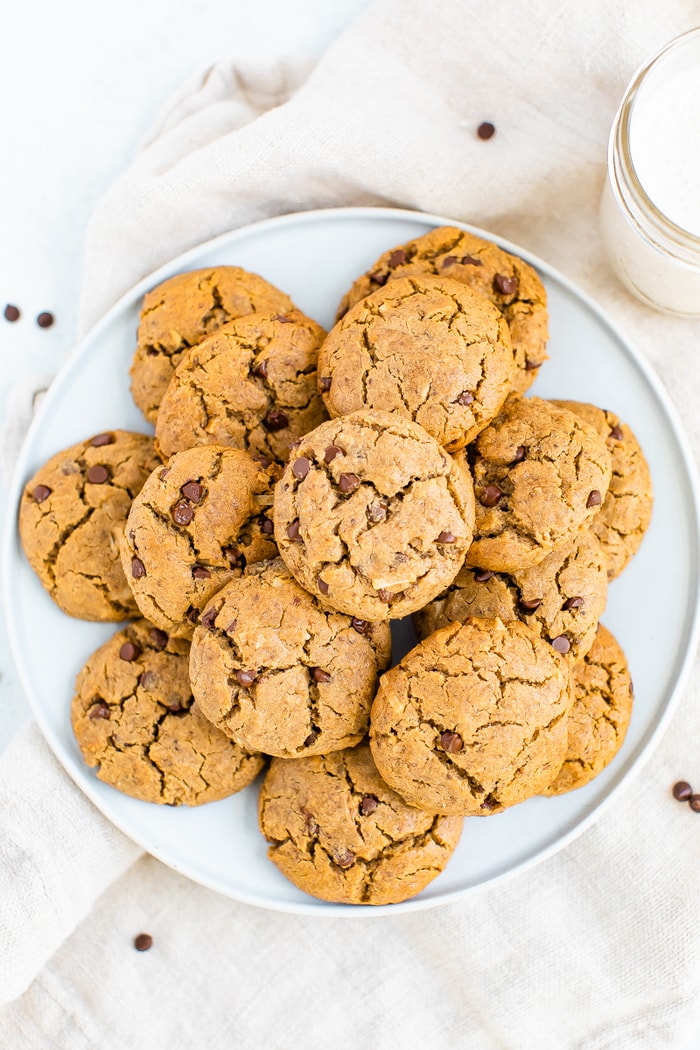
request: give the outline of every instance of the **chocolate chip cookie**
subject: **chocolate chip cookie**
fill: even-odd
[[[131,387],[134,400],[149,422],[154,423],[160,402],[182,354],[229,321],[254,313],[285,313],[293,308],[290,298],[261,277],[234,266],[218,266],[179,274],[163,282],[145,296],[141,312],[136,349],[131,368]]]
[[[300,584],[327,606],[362,620],[377,621],[401,617],[422,607],[452,581],[461,566],[472,536],[473,494],[469,473],[417,424],[392,413],[366,410],[324,423],[303,438],[293,453],[275,492],[274,511],[275,534],[283,560]]]
[[[653,501],[652,486],[649,468],[640,446],[631,429],[609,410],[603,410],[589,404],[571,401],[553,401],[555,405],[568,409],[591,425],[606,442],[612,458],[612,474],[609,488],[599,513],[592,522],[591,528],[601,542],[608,561],[608,576],[611,581],[620,574],[637,551],[651,520]]]
[[[376,692],[379,672],[388,666],[391,654],[390,625],[362,622],[323,607],[318,600],[301,588],[280,558],[247,567],[242,576],[227,583],[206,606],[193,638],[190,668],[192,687],[199,708],[212,723],[246,749],[286,758],[333,752],[358,743],[367,732],[370,706]]]
[[[473,471],[476,500],[475,538],[466,558],[467,565],[502,572],[511,572],[537,564],[556,548],[572,542],[578,532],[590,526],[603,503],[611,477],[611,457],[604,441],[590,425],[571,412],[538,398],[524,398],[514,395],[507,401],[498,417],[481,433],[468,452]]]
[[[569,682],[569,664],[533,629],[520,621],[474,618],[463,624],[449,624],[428,637],[383,676],[371,712],[370,745],[379,773],[409,804],[432,812],[486,816],[540,793],[551,783],[564,758],[567,745],[567,717],[572,701]]]
[[[263,765],[263,756],[247,753],[221,733],[193,707],[188,675],[189,643],[174,638],[142,619],[126,626],[93,654],[78,675],[71,710],[72,726],[84,759],[90,767],[97,767],[97,777],[118,790],[139,799],[162,804],[194,806],[223,798],[245,788],[255,777]]]
[[[290,444],[326,419],[327,414],[317,387],[318,350],[326,334],[321,327],[294,309],[286,314],[263,315],[253,314],[225,325],[214,334],[183,355],[161,401],[156,424],[156,446],[164,459],[177,452],[200,444],[214,444],[234,447],[282,461],[287,460]]]
[[[633,703],[633,688],[624,654],[615,637],[601,624],[594,642],[588,654],[575,665],[572,674],[575,700],[568,719],[568,747],[563,765],[555,779],[542,794],[549,795],[562,794],[588,783],[610,763],[621,747],[630,721]]]
[[[504,621],[519,619],[537,630],[557,651],[577,661],[590,649],[595,637],[599,619],[605,608],[607,596],[607,562],[600,544],[591,531],[586,530],[577,536],[570,546],[559,548],[535,566],[508,574],[464,566],[453,583],[436,599],[413,616],[418,636],[423,639],[450,622],[463,622],[474,616],[500,619]]]
[[[498,411],[510,390],[516,367],[508,326],[497,308],[480,293],[445,276],[416,275],[392,281],[386,288],[379,289],[357,303],[330,332],[319,354],[319,380],[330,416],[337,417],[365,408],[393,411],[419,423],[445,448],[454,452],[469,443]]]
[[[97,621],[120,621],[134,615],[137,610],[119,559],[118,537],[125,524],[131,503],[158,462],[151,437],[118,429],[98,434],[54,455],[42,466],[25,486],[20,504],[19,529],[22,545],[29,562],[44,587],[65,613],[82,619]]]
[[[440,227],[409,242],[385,252],[365,274],[357,280],[340,304],[338,318],[344,317],[354,304],[390,281],[410,276],[430,274],[449,278],[467,285],[489,298],[500,310],[508,324],[517,365],[512,387],[522,393],[530,386],[547,356],[548,320],[545,288],[534,269],[518,257],[506,252],[493,243],[454,227]]]
[[[177,454],[151,474],[131,508],[121,545],[122,563],[139,609],[154,624],[177,636],[190,637],[208,599],[246,565],[276,555],[272,522],[267,513],[271,506],[274,468],[257,463],[244,451],[216,446],[199,446]]]
[[[301,890],[323,900],[340,903],[378,905],[397,903],[418,894],[444,869],[460,838],[463,821],[456,816],[437,816],[406,805],[379,777],[366,743],[354,748],[323,756],[285,760],[273,758],[260,792],[259,815],[261,831],[271,845],[267,854],[283,874]]]

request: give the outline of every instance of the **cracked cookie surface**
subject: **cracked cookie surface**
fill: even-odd
[[[19,529],[22,545],[29,562],[50,595],[65,612],[72,616],[91,621],[120,621],[136,614],[137,609],[121,565],[118,540],[133,500],[158,462],[152,437],[117,429],[96,435],[52,456],[25,485],[19,509]]]
[[[263,756],[245,752],[208,722],[193,706],[188,674],[189,643],[172,637],[142,619],[128,625],[92,654],[78,675],[71,711],[72,726],[86,764],[97,769],[97,777],[118,790],[139,799],[160,804],[194,806],[226,797],[249,785],[262,767]]]
[[[156,625],[178,636],[190,637],[206,602],[224,583],[241,572],[245,565],[277,555],[272,522],[267,515],[272,503],[272,483],[279,468],[262,466],[244,451],[216,446],[199,446],[179,453],[152,472],[131,508],[121,542],[122,563],[140,612]]]
[[[340,903],[378,905],[396,903],[416,895],[444,869],[459,840],[463,822],[459,817],[430,814],[409,806],[380,778],[366,743],[329,755],[298,759],[273,759],[261,788],[259,804],[260,829],[270,843],[268,855],[284,875],[301,890],[323,900]]]
[[[327,415],[317,384],[318,350],[325,336],[325,330],[295,309],[285,314],[264,315],[254,314],[229,323],[183,355],[161,401],[156,424],[156,446],[163,458],[199,444],[215,444],[238,448],[280,461],[288,459],[290,444],[326,419]]]
[[[200,710],[215,725],[244,748],[286,758],[332,752],[357,744],[367,733],[370,707],[376,691],[379,672],[390,664],[391,636],[388,623],[362,623],[325,608],[296,582],[280,558],[248,567],[242,576],[227,583],[206,606],[193,638],[190,666],[192,689]]]
[[[595,638],[599,619],[605,608],[607,596],[607,562],[600,544],[591,531],[585,530],[567,547],[559,548],[535,566],[509,574],[464,567],[446,591],[413,617],[419,638],[425,638],[450,622],[462,622],[474,616],[500,619],[504,621],[519,619],[532,627],[571,660],[578,660],[589,650]]]
[[[553,404],[568,409],[591,425],[605,441],[612,458],[612,474],[608,491],[600,511],[591,524],[591,528],[602,544],[608,563],[608,576],[610,580],[618,577],[639,548],[651,520],[653,505],[652,483],[648,465],[637,439],[628,425],[623,423],[613,412],[580,402],[555,400]]]
[[[191,271],[173,276],[146,294],[140,316],[136,349],[130,371],[132,397],[148,421],[155,424],[159,404],[182,354],[229,321],[254,313],[284,313],[294,308],[290,298],[261,277],[238,267],[222,266]]]
[[[512,388],[523,393],[536,378],[540,365],[547,359],[548,319],[545,288],[535,270],[521,259],[503,250],[493,243],[454,227],[440,227],[409,242],[385,252],[368,272],[358,279],[343,299],[338,310],[338,320],[360,300],[395,279],[413,275],[430,274],[447,277],[465,284],[484,295],[501,311],[508,325],[517,366]]]
[[[378,621],[402,617],[422,607],[452,580],[461,566],[472,536],[474,500],[469,470],[444,451],[422,427],[395,414],[368,410],[324,423],[302,439],[294,451],[275,492],[274,512],[275,534],[282,557],[295,578],[325,605],[363,620]]]
[[[380,775],[411,805],[441,813],[486,816],[538,794],[549,785],[563,761],[567,745],[567,715],[572,702],[568,664],[537,632],[522,622],[472,618],[465,625],[450,624],[417,645],[401,662],[383,675],[371,712],[370,747]]]
[[[633,687],[624,653],[612,634],[601,624],[590,651],[573,669],[574,702],[568,718],[568,742],[565,760],[557,776],[543,794],[551,796],[566,793],[589,782],[609,764],[622,746],[631,717],[633,704]]]
[[[538,398],[523,398],[513,394],[506,402],[500,413],[479,436],[468,452],[473,471],[476,502],[475,540],[467,555],[466,564],[490,570],[510,572],[535,565],[556,548],[572,542],[577,533],[591,525],[605,498],[611,475],[611,457],[604,440],[590,425],[571,412]]]
[[[329,413],[336,418],[364,408],[394,411],[421,424],[447,451],[456,451],[469,443],[498,411],[512,387],[516,366],[508,326],[497,308],[480,293],[445,276],[417,275],[395,280],[364,298],[331,330],[319,353],[319,381]]]

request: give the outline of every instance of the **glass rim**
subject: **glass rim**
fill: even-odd
[[[646,192],[637,174],[630,150],[630,125],[635,101],[649,74],[658,67],[675,52],[695,39],[700,40],[700,25],[676,37],[665,45],[639,68],[627,87],[611,128],[608,150],[608,167],[614,192],[641,232],[649,239],[649,231],[643,228],[650,225],[657,237],[667,242],[660,247],[672,245],[675,252],[679,249],[686,260],[697,265],[700,263],[700,236],[681,227],[660,210]]]

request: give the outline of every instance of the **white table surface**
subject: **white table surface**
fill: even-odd
[[[141,138],[167,99],[188,78],[216,60],[236,56],[269,60],[284,54],[318,56],[351,19],[370,5],[370,0],[186,0],[178,5],[161,0],[120,0],[119,4],[91,4],[84,0],[27,0],[5,5],[0,40],[0,97],[4,101],[0,169],[0,321],[2,364],[0,371],[0,418],[4,424],[9,390],[32,375],[53,376],[75,342],[77,305],[81,280],[84,233],[95,203],[129,163]],[[0,628],[0,751],[29,712],[20,692],[3,624]],[[22,311],[21,321],[9,325],[2,315],[6,303],[16,304]],[[41,330],[34,319],[46,309],[56,316],[53,328]],[[700,1035],[675,1050],[698,1050]]]

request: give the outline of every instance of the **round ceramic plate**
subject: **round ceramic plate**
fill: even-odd
[[[321,915],[398,913],[449,901],[543,859],[568,842],[595,817],[652,746],[667,721],[689,667],[698,632],[698,495],[688,447],[668,398],[652,372],[591,301],[551,267],[499,238],[491,238],[535,265],[546,285],[551,319],[550,359],[530,392],[543,396],[589,401],[613,410],[632,426],[649,460],[655,493],[654,519],[639,553],[620,579],[612,584],[604,620],[626,651],[636,688],[634,712],[624,747],[609,767],[588,786],[556,799],[536,798],[493,817],[466,820],[460,844],[446,870],[417,897],[400,905],[376,908],[330,905],[302,894],[266,858],[266,844],[257,827],[257,786],[229,799],[194,809],[161,807],[134,800],[101,783],[83,763],[70,727],[69,710],[75,676],[90,653],[114,631],[114,626],[79,622],[64,615],[47,596],[21,553],[16,530],[16,509],[23,484],[50,455],[93,433],[110,428],[148,429],[130,397],[128,376],[142,296],[149,288],[178,271],[230,263],[257,272],[289,294],[302,310],[329,328],[337,303],[348,287],[385,250],[452,220],[394,209],[353,208],[289,215],[239,230],[187,252],[132,289],[104,318],[75,352],[54,382],[27,436],[9,503],[11,517],[3,551],[4,602],[16,663],[35,716],[52,749],[74,780],[105,815],[146,850],[195,881],[242,901],[270,908]],[[397,630],[397,655],[412,643],[406,623]]]

